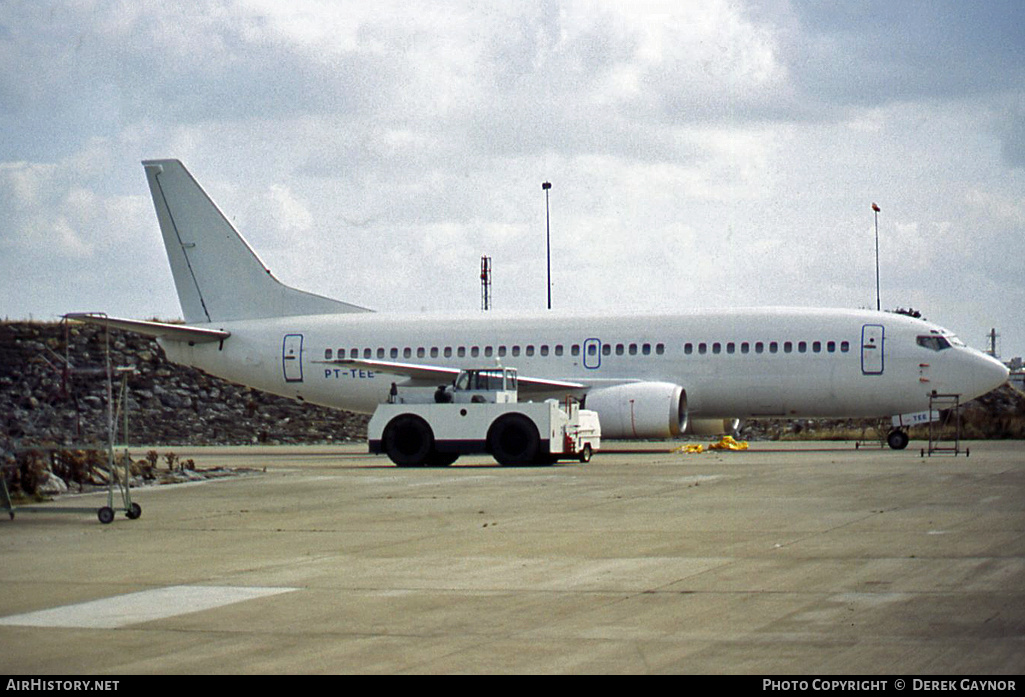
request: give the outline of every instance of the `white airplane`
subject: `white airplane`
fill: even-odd
[[[945,328],[903,315],[864,310],[787,308],[712,310],[646,314],[566,313],[439,315],[381,313],[286,286],[275,279],[179,160],[151,160],[144,165],[184,317],[183,325],[75,313],[67,316],[155,336],[171,360],[235,382],[305,402],[369,413],[388,398],[392,384],[435,386],[451,382],[460,369],[498,363],[519,369],[521,399],[547,399],[574,395],[599,414],[604,438],[672,437],[690,430],[728,432],[739,418],[887,417],[928,411],[931,394],[957,394],[963,402],[993,390],[1007,379],[1008,371],[999,361],[966,346]],[[908,435],[899,428],[888,434],[891,448],[905,448]]]

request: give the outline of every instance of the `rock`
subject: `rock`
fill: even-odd
[[[62,479],[51,472],[47,472],[46,477],[42,483],[37,486],[37,491],[44,495],[56,495],[68,492],[68,486]]]

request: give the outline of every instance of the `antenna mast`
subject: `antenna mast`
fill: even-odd
[[[491,257],[485,255],[481,257],[481,269],[480,273],[481,285],[481,307],[482,311],[488,311],[491,307]]]
[[[995,328],[992,328],[990,333],[986,334],[989,340],[989,348],[987,352],[991,357],[998,358],[997,350],[996,341],[1000,335],[996,332]]]

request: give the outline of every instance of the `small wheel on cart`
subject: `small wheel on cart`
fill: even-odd
[[[130,507],[128,511],[126,511],[126,517],[133,520],[137,519],[141,516],[142,510],[140,505],[133,502]]]
[[[589,443],[585,443],[580,453],[579,460],[582,463],[588,463],[591,459],[593,453],[591,445]]]
[[[106,506],[101,508],[97,511],[97,515],[99,520],[102,524],[107,524],[111,523],[114,519],[115,515],[113,509]]]

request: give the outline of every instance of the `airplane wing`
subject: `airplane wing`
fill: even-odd
[[[221,341],[227,338],[231,335],[229,331],[153,321],[148,321],[109,317],[105,315],[96,313],[69,313],[63,316],[68,320],[99,325],[122,330],[130,331],[147,336],[175,341],[198,343]]]
[[[459,373],[460,369],[437,366],[368,359],[335,359],[314,361],[315,363],[341,365],[364,368],[408,377],[411,381],[435,385],[451,383]],[[542,378],[535,378],[519,375],[517,379],[519,391],[525,393],[545,393],[560,390],[585,390],[588,386],[581,383]]]

